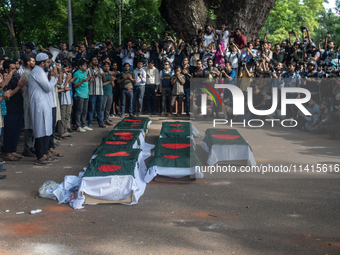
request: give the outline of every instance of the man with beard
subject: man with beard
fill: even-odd
[[[205,78],[214,79],[219,77],[220,75],[220,73],[216,67],[213,67],[213,61],[210,57],[207,61],[207,66],[209,66],[205,69],[204,69],[203,73],[203,77]]]
[[[25,85],[22,89],[23,93],[22,94],[24,102],[24,150],[22,154],[25,156],[29,156],[30,157],[35,156],[34,142],[34,138],[32,126],[32,122],[30,114],[30,105],[28,91],[28,82],[31,72],[35,66],[35,60],[32,56],[28,55],[24,55],[23,60],[23,64],[26,68],[22,76],[22,78],[26,80],[27,81]]]
[[[328,41],[327,43],[327,39],[332,35],[329,33],[327,33],[325,40],[324,46],[324,50],[320,49],[319,49],[321,52],[321,59],[327,64],[335,58],[336,58],[336,53],[334,49],[334,41]]]
[[[146,43],[144,43],[141,45],[141,49],[136,52],[137,56],[137,63],[142,62],[145,69],[148,65],[148,61],[150,56],[150,54],[147,50],[147,46]]]
[[[241,32],[240,28],[236,28],[234,32],[229,35],[230,38],[234,38],[234,41],[239,47],[241,49],[247,44],[245,38],[241,33]]]
[[[88,77],[90,78],[89,87],[89,96],[88,119],[88,127],[92,129],[92,123],[93,115],[94,111],[96,111],[98,120],[99,127],[104,128],[108,127],[103,123],[102,113],[103,95],[103,84],[105,81],[105,75],[103,71],[99,66],[99,63],[97,57],[92,57],[91,61],[92,65],[92,66],[88,68],[86,72]]]
[[[45,53],[39,53],[36,58],[36,65],[32,71],[29,78],[28,89],[30,104],[30,112],[31,114],[33,131],[35,139],[35,147],[37,159],[36,164],[41,165],[45,165],[51,161],[55,161],[53,157],[48,158],[47,155],[49,148],[49,143],[50,137],[53,132],[52,127],[52,107],[50,93],[54,88],[58,78],[56,67],[49,72],[50,81],[47,76],[46,73],[53,60]]]
[[[124,72],[120,73],[117,79],[121,87],[121,113],[120,117],[124,117],[125,109],[125,105],[127,101],[129,114],[130,117],[134,117],[132,109],[133,99],[133,82],[135,78],[133,72],[132,75],[130,71],[130,67],[129,63],[125,63],[124,66]]]

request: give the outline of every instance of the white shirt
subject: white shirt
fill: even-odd
[[[220,39],[224,44],[224,49],[225,47],[224,51],[225,50],[227,49],[227,45],[229,41],[229,31],[227,30],[224,31],[223,38],[222,35],[222,30],[216,30],[216,33],[220,35]]]
[[[214,34],[214,33],[209,34],[211,35],[204,34],[205,44],[206,47],[208,47],[208,46],[211,42],[219,40],[218,39],[217,35],[216,38]]]
[[[52,133],[52,107],[50,95],[50,91],[54,90],[58,79],[52,76],[50,82],[48,79],[47,74],[44,69],[36,65],[29,76],[28,85],[28,90],[30,105],[30,110],[32,121],[33,132],[35,138],[40,138],[46,136],[50,136]]]
[[[238,63],[241,57],[241,52],[239,49],[236,53],[230,52],[230,51],[226,53],[226,54],[225,58],[226,62],[231,62],[232,64],[232,68],[238,68]]]
[[[146,84],[157,84],[158,86],[159,82],[159,72],[157,68],[155,67],[154,67],[151,69],[150,70],[148,66],[147,68],[145,68],[146,73],[149,77],[146,78]]]
[[[146,81],[146,73],[144,69],[142,68],[140,69],[136,68],[133,72],[134,76],[136,80],[136,84],[135,82],[134,86],[138,86],[145,85]],[[142,80],[138,75],[139,73],[142,77]]]
[[[61,92],[61,105],[71,105],[71,98],[70,91],[64,91],[66,92]],[[65,86],[69,87],[69,84],[65,84],[67,76],[66,72],[65,74],[64,72],[63,85],[62,83],[61,88],[62,90]]]

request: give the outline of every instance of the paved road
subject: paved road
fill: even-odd
[[[66,155],[51,167],[34,167],[32,158],[25,158],[19,162],[6,164],[8,180],[0,180],[0,211],[11,210],[0,214],[0,254],[211,254],[230,254],[253,255],[274,254],[281,255],[340,254],[340,203],[339,175],[327,173],[317,174],[304,173],[287,176],[274,175],[269,178],[248,178],[235,178],[227,174],[218,177],[199,179],[189,183],[169,183],[151,182],[137,205],[132,206],[118,205],[108,205],[86,206],[81,210],[75,210],[67,205],[38,197],[38,190],[44,181],[53,180],[60,183],[65,175],[77,175],[82,168],[87,166],[93,150],[100,144],[101,138],[109,133],[110,129],[102,129],[95,127],[94,131],[83,134],[75,133],[73,138],[61,142],[60,150]],[[296,130],[279,127],[271,128],[267,125],[261,129],[237,128],[252,147],[257,162],[261,164],[297,164],[340,163],[340,142],[325,140],[325,136],[317,136]],[[155,143],[160,130],[162,118],[152,118],[153,122],[146,140],[150,143]],[[195,126],[201,131],[201,140],[205,130],[212,125],[196,121]],[[28,211],[38,208],[44,210],[39,214],[29,216]],[[200,160],[205,161],[206,156],[197,146]],[[16,215],[23,210],[25,214]],[[202,143],[199,138],[196,143]],[[116,122],[120,119],[112,119]]]

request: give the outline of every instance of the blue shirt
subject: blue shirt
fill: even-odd
[[[295,72],[291,75],[287,72],[285,73],[283,73],[281,77],[280,82],[279,88],[281,89],[283,87],[300,87],[301,85],[301,76],[296,72]],[[297,98],[297,93],[287,93],[286,98],[292,99],[293,98]]]
[[[236,85],[236,79],[235,81],[236,73],[232,68],[229,73],[227,75],[233,79],[234,80],[227,82],[231,85]]]
[[[86,52],[84,55],[84,58],[88,60],[90,59],[91,55],[90,54]],[[80,53],[78,53],[75,58],[77,59],[81,59],[82,58],[82,54]]]

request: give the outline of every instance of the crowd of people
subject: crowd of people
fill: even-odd
[[[6,156],[6,160],[15,161],[24,156],[37,157],[36,164],[43,165],[56,161],[63,155],[55,150],[56,144],[55,139],[68,139],[73,129],[82,133],[93,130],[93,120],[97,119],[99,127],[104,128],[113,125],[109,117],[139,116],[143,114],[156,114],[172,116],[174,111],[179,118],[184,110],[188,117],[191,110],[195,117],[200,116],[199,96],[202,91],[190,91],[192,78],[221,79],[240,88],[246,94],[248,87],[253,87],[253,103],[255,109],[269,109],[272,103],[272,87],[303,87],[311,91],[312,97],[307,106],[313,116],[306,116],[292,105],[288,105],[286,118],[298,119],[298,127],[314,133],[328,133],[332,139],[336,138],[340,129],[340,96],[339,67],[340,45],[336,49],[330,34],[316,42],[312,39],[307,27],[301,27],[302,39],[298,37],[296,31],[289,32],[288,38],[279,43],[273,44],[266,39],[267,33],[264,38],[246,42],[241,30],[228,31],[227,24],[222,24],[221,29],[217,30],[208,25],[188,42],[166,33],[163,40],[152,40],[149,46],[141,37],[135,42],[128,42],[114,47],[111,37],[102,42],[88,44],[87,38],[73,45],[71,50],[67,51],[67,44],[61,41],[58,47],[50,44],[45,48],[40,44],[37,48],[33,42],[23,45],[20,59],[9,59],[5,56],[0,57],[0,105],[1,109],[0,122],[2,129],[1,143]],[[248,108],[244,116],[233,116],[227,111],[208,103],[208,111],[210,115],[249,119],[253,117]],[[17,145],[23,128],[25,144],[22,155],[16,152]],[[226,106],[230,106],[232,102],[231,94],[218,91]],[[288,98],[298,98],[299,94],[289,93]],[[161,100],[157,109],[157,94]]]

